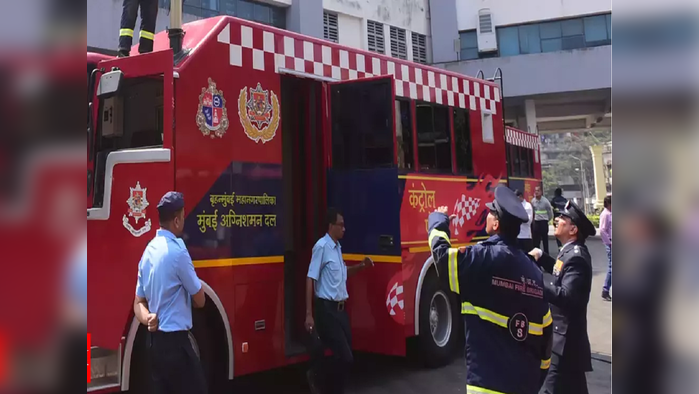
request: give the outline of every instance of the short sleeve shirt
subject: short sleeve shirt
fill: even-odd
[[[201,290],[201,283],[195,272],[192,260],[183,241],[167,230],[159,229],[146,248],[139,264],[136,291],[136,295],[147,300],[150,312],[158,315],[160,331],[169,332],[190,330],[192,327],[191,296]]]
[[[333,240],[328,233],[314,245],[307,277],[316,280],[315,287],[315,293],[316,297],[332,301],[344,301],[349,298],[346,285],[347,279],[347,268],[344,262],[342,255],[341,245]]]

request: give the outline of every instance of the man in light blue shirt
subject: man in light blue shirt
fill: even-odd
[[[343,238],[345,230],[343,216],[338,210],[331,208],[327,212],[328,233],[314,245],[306,283],[306,314],[305,329],[314,336],[316,319],[318,320],[317,331],[323,346],[332,349],[333,358],[324,370],[320,371],[322,352],[312,355],[313,366],[308,372],[307,376],[311,390],[315,394],[322,392],[337,394],[343,394],[347,375],[353,361],[351,346],[351,330],[345,304],[349,297],[346,284],[347,278],[368,267],[373,267],[373,261],[367,257],[359,264],[349,267],[345,265],[339,240]],[[313,300],[315,294],[315,319],[313,314]],[[320,391],[318,387],[324,387],[327,391]],[[318,377],[321,381],[316,383]]]
[[[189,340],[189,331],[192,327],[192,302],[196,308],[204,308],[205,296],[202,284],[195,272],[192,260],[183,242],[179,237],[184,231],[184,199],[181,193],[167,192],[158,205],[161,227],[146,248],[139,264],[134,311],[136,317],[140,323],[148,327],[149,335],[149,347],[155,393],[206,393],[206,384],[201,366]]]

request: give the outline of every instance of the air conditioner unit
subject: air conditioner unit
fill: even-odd
[[[497,42],[495,29],[490,9],[485,8],[478,11],[477,38],[479,52],[487,52],[498,51]]]
[[[119,137],[123,135],[123,98],[120,96],[114,96],[104,100],[101,115],[101,135],[104,137]]]

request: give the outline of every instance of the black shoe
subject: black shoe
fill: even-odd
[[[118,57],[120,58],[125,57],[129,57],[130,54],[129,51],[123,50],[119,50],[117,56]]]
[[[602,298],[606,301],[612,301],[612,298],[607,291],[603,291],[602,296]]]
[[[311,370],[309,369],[306,374],[307,376],[307,381],[309,385],[310,390],[312,394],[321,394],[321,391],[319,390],[317,381],[315,373]]]

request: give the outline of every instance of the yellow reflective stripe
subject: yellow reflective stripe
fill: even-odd
[[[508,326],[509,318],[505,316],[484,308],[474,306],[468,302],[463,302],[461,313],[464,314],[468,314],[477,315],[480,319],[485,320],[502,327],[507,328]],[[543,331],[544,325],[530,322],[528,333],[532,335],[543,335]]]
[[[120,36],[126,36],[133,37],[133,29],[129,29],[123,28],[124,29],[120,29]]]
[[[501,392],[470,385],[467,385],[467,394],[479,394],[483,393],[488,394],[507,394],[502,392]]]
[[[500,326],[507,328],[508,318],[504,316],[484,308],[474,306],[468,302],[462,302],[462,314],[471,314],[476,315],[483,320],[485,320]]]
[[[540,369],[549,369],[551,363],[551,359],[550,358],[546,360],[542,360],[541,363]]]
[[[433,247],[432,243],[435,238],[438,237],[444,239],[451,247],[451,244],[448,236],[445,232],[435,229],[433,229],[430,233],[428,241],[430,249],[431,248]]]
[[[535,323],[530,322],[529,325],[529,331],[528,329],[529,334],[536,335],[543,335],[543,325]]]
[[[544,328],[552,324],[553,320],[552,321],[552,316],[550,310],[549,310],[545,316],[544,315],[542,326]]]
[[[448,251],[448,260],[449,282],[451,291],[460,294],[459,282],[458,271],[458,249],[450,248]]]
[[[146,31],[141,30],[140,33],[140,37],[143,38],[151,40],[154,40],[154,33]]]

